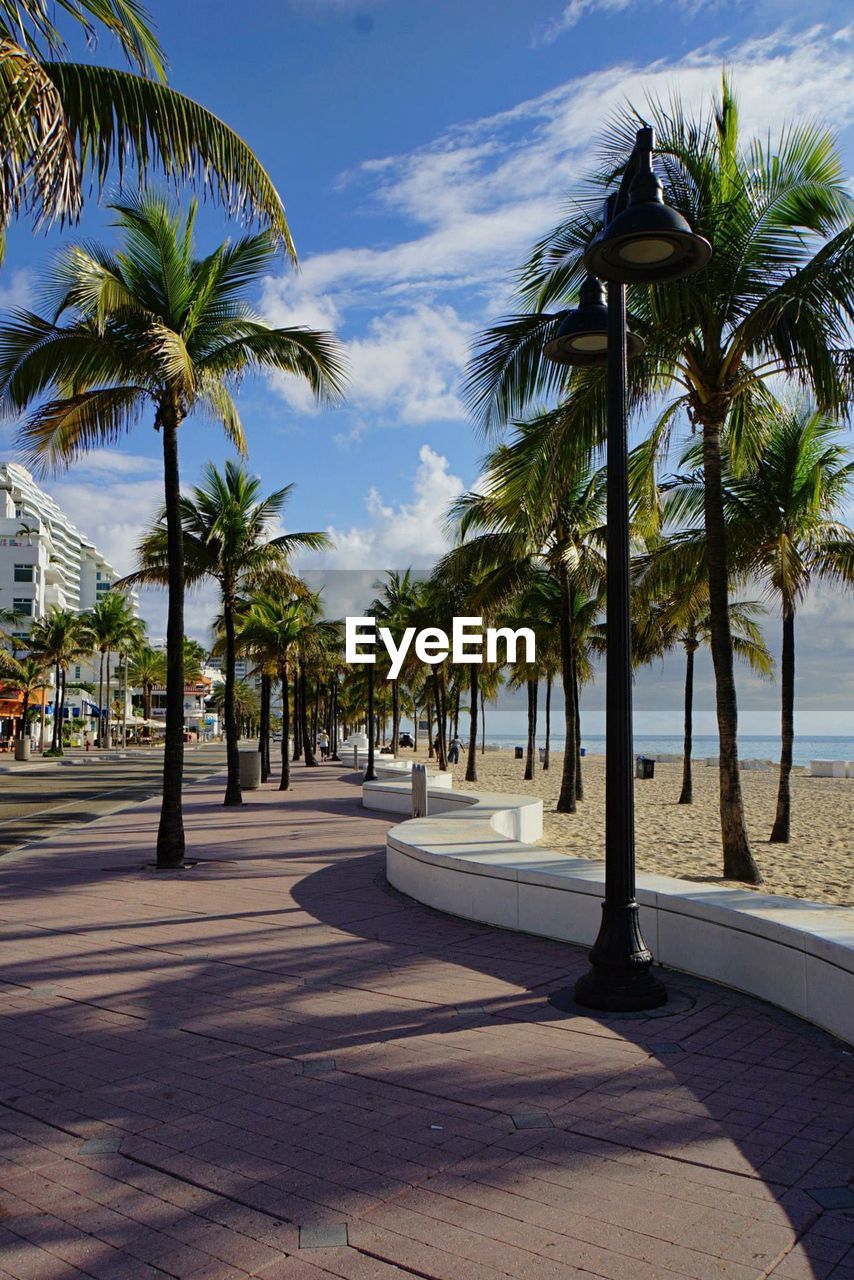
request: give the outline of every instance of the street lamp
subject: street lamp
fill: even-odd
[[[667,1002],[666,986],[651,972],[652,956],[642,937],[636,900],[630,611],[630,565],[626,380],[627,358],[643,350],[642,340],[627,330],[625,284],[656,284],[681,278],[705,266],[711,256],[711,244],[693,231],[684,218],[664,203],[661,185],[652,169],[654,131],[646,125],[639,130],[618,191],[607,197],[602,229],[592,240],[582,260],[588,275],[580,291],[579,308],[566,313],[554,338],[544,347],[547,358],[565,365],[605,365],[607,369],[607,572],[605,890],[599,934],[589,954],[591,969],[570,988],[553,993],[549,1003],[566,1012],[579,1005],[606,1011],[633,1011],[655,1008]],[[601,280],[607,281],[607,301],[604,305]]]

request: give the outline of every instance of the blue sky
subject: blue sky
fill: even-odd
[[[254,468],[269,486],[297,484],[286,522],[292,528],[329,528],[338,546],[331,563],[356,568],[428,564],[442,548],[441,513],[448,500],[475,481],[483,445],[466,420],[459,398],[459,380],[471,335],[510,306],[513,270],[536,238],[551,226],[589,161],[592,141],[611,108],[677,87],[689,103],[706,103],[725,61],[735,74],[746,129],[773,133],[790,116],[814,115],[838,128],[848,167],[854,172],[852,37],[835,4],[812,5],[808,22],[795,4],[611,0],[247,0],[239,7],[223,0],[150,4],[171,62],[171,82],[221,115],[255,147],[285,199],[302,266],[298,275],[279,263],[257,302],[273,320],[334,327],[347,344],[352,376],[348,403],[336,411],[315,412],[299,386],[248,382],[239,395]],[[50,486],[76,520],[124,570],[136,535],[160,498],[157,436],[142,428],[120,449],[90,460]],[[802,701],[810,730],[844,731],[850,719],[820,688],[852,671],[851,603],[818,597],[801,628],[806,681]],[[59,235],[34,237],[24,223],[12,229],[0,282],[0,305],[28,299]],[[183,476],[192,483],[205,459],[227,456],[216,429],[200,419],[182,429]],[[776,692],[746,683],[742,700],[757,732],[776,720]],[[200,249],[211,246],[230,232],[219,212],[206,206],[199,222]],[[110,236],[105,214],[90,202],[80,234]],[[201,597],[189,608],[192,627],[203,631],[210,603]],[[669,668],[650,683],[650,711],[670,678]],[[98,59],[114,58],[105,42]]]

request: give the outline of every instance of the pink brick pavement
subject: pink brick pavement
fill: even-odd
[[[694,1001],[681,1015],[636,1020],[557,1016],[544,998],[586,966],[581,950],[453,920],[406,900],[384,885],[382,849],[386,822],[362,811],[350,776],[331,766],[296,772],[292,793],[254,792],[242,810],[223,810],[219,781],[189,787],[187,812],[194,871],[161,876],[140,869],[152,849],[157,804],[138,805],[0,863],[2,936],[0,998],[0,1280],[155,1279],[378,1280],[414,1276],[438,1280],[566,1280],[593,1275],[618,1280],[854,1279],[854,1214],[843,1191],[854,1175],[854,1060],[831,1038],[767,1006],[674,974],[669,985]]]

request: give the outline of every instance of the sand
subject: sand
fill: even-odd
[[[763,891],[846,905],[854,905],[854,779],[810,778],[801,769],[792,775],[792,830],[789,845],[768,842],[775,811],[778,776],[774,768],[741,773],[748,828],[754,856],[764,879]],[[718,769],[698,760],[693,769],[694,802],[691,806],[677,804],[681,786],[681,764],[656,764],[654,780],[635,782],[637,866],[640,870],[717,883],[735,883],[723,879],[718,804]],[[553,753],[548,772],[537,766],[534,781],[524,782],[524,761],[514,760],[512,750],[501,749],[477,755],[478,784],[464,783],[465,759],[453,768],[455,789],[475,788],[539,795],[544,801],[544,845],[559,852],[601,860],[604,856],[604,758],[587,756],[584,763],[585,798],[574,815],[555,813],[563,756]]]

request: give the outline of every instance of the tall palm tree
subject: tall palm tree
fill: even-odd
[[[44,660],[35,654],[29,654],[19,658],[5,651],[0,651],[0,686],[19,692],[22,696],[22,707],[17,736],[22,739],[26,737],[28,732],[29,711],[31,698],[36,693],[44,690],[47,680],[47,670]]]
[[[741,571],[762,581],[779,606],[782,619],[781,685],[781,761],[776,813],[770,837],[771,842],[789,842],[791,814],[790,778],[793,758],[795,682],[795,617],[813,579],[844,586],[854,587],[854,531],[840,519],[854,479],[854,454],[839,438],[837,422],[811,407],[787,405],[767,416],[763,454],[754,466],[736,469],[725,452],[722,469],[723,502],[732,554]],[[674,491],[680,512],[697,511],[696,481],[688,477],[681,492]]]
[[[84,615],[85,624],[93,638],[94,644],[100,655],[99,676],[99,723],[97,741],[98,747],[108,747],[111,741],[110,720],[111,675],[110,664],[113,651],[120,650],[140,634],[140,624],[134,617],[131,605],[126,596],[119,591],[110,590]]]
[[[454,581],[468,581],[477,576],[480,585],[475,598],[480,607],[500,610],[547,567],[558,583],[560,599],[555,620],[558,629],[567,747],[556,811],[575,812],[578,795],[578,757],[569,745],[578,738],[579,630],[576,620],[584,601],[601,599],[604,574],[605,471],[593,468],[589,456],[576,452],[571,463],[562,466],[560,486],[551,484],[552,461],[539,448],[539,418],[517,424],[509,444],[498,446],[487,458],[481,492],[462,495],[450,508],[449,517],[461,541],[440,564],[440,572]]]
[[[0,260],[7,224],[21,209],[31,214],[36,223],[77,220],[87,180],[102,190],[116,169],[121,180],[125,165],[132,162],[141,173],[156,167],[174,182],[189,181],[211,188],[232,215],[255,214],[265,220],[293,257],[293,247],[281,199],[258,159],[238,135],[209,111],[165,84],[165,56],[143,9],[133,0],[60,0],[51,8],[42,0],[2,0],[0,7]],[[92,45],[101,30],[110,34],[137,73],[66,61],[66,42],[55,22],[53,9],[80,26]]]
[[[239,779],[238,720],[233,701],[235,685],[236,642],[235,621],[239,595],[275,574],[281,579],[287,574],[289,558],[298,550],[322,550],[332,545],[323,532],[301,532],[269,537],[274,523],[280,518],[294,486],[285,486],[262,498],[260,478],[250,476],[242,465],[229,460],[221,473],[212,463],[205,467],[202,484],[192,489],[180,502],[186,584],[191,586],[208,577],[217,582],[221,595],[225,661],[223,705],[227,758],[227,780],[224,802],[227,807],[243,803]],[[137,548],[138,570],[124,581],[137,585],[152,584],[168,585],[170,568],[167,517],[165,510]],[[295,579],[288,583],[292,590],[301,586]]]
[[[411,569],[402,572],[397,570],[386,572],[384,579],[373,585],[379,594],[370,605],[369,614],[377,620],[379,625],[386,627],[398,642],[406,627],[412,625],[412,618],[420,602],[420,583],[412,577]],[[400,677],[390,680],[392,703],[392,727],[391,750],[393,757],[398,754],[401,714]]]
[[[43,664],[54,668],[55,693],[52,737],[50,755],[63,756],[62,727],[64,715],[67,672],[71,663],[93,652],[95,642],[84,618],[72,610],[53,606],[46,616],[33,622],[28,642],[33,655]]]
[[[649,105],[646,113],[656,132],[658,164],[666,201],[714,244],[712,261],[702,273],[659,287],[631,286],[627,297],[634,328],[646,341],[645,352],[629,365],[630,408],[659,414],[653,436],[663,446],[674,423],[686,418],[702,432],[705,530],[708,550],[711,630],[720,748],[720,812],[725,876],[751,881],[758,878],[745,827],[737,751],[737,710],[727,598],[729,572],[720,456],[725,429],[734,448],[747,457],[759,448],[756,408],[769,400],[768,379],[787,373],[812,389],[821,410],[835,413],[847,399],[846,356],[849,326],[854,315],[854,202],[846,189],[846,170],[831,132],[812,124],[786,126],[777,143],[745,141],[739,134],[737,104],[727,79],[709,114],[691,119],[677,98]],[[560,407],[540,421],[541,448],[552,488],[560,490],[562,472],[575,456],[579,442],[601,440],[605,429],[605,370],[587,368],[566,372],[543,357],[543,345],[555,333],[561,310],[574,302],[583,279],[582,254],[598,226],[602,190],[614,181],[631,150],[639,117],[628,107],[615,120],[604,139],[602,165],[577,212],[547,235],[535,248],[520,276],[522,314],[511,317],[484,333],[470,369],[468,396],[482,427],[497,430],[548,395],[559,395]]]
[[[633,637],[634,663],[646,663],[678,647],[682,648],[686,657],[684,689],[683,764],[679,804],[693,804],[693,783],[692,764],[695,655],[702,646],[710,644],[711,638],[707,569],[702,544],[686,557],[683,542],[677,537],[670,543],[666,541],[652,556],[638,560],[635,571],[639,581],[635,592]],[[747,663],[757,675],[769,676],[773,669],[773,661],[756,618],[762,607],[754,601],[729,600],[729,620],[734,656]]]
[[[194,209],[184,218],[157,195],[148,195],[114,207],[124,246],[118,256],[99,246],[67,250],[56,273],[56,322],[21,311],[0,328],[0,407],[19,413],[41,401],[21,427],[20,438],[31,464],[65,465],[90,448],[116,440],[148,410],[162,439],[169,576],[166,717],[162,806],[157,842],[157,867],[175,867],[183,864],[184,834],[182,813],[184,562],[177,432],[189,413],[200,408],[219,423],[238,450],[245,451],[244,433],[230,388],[240,376],[254,370],[274,369],[304,378],[320,400],[337,394],[343,374],[333,336],[305,329],[275,329],[253,314],[243,294],[270,264],[274,241],[269,233],[244,237],[198,260],[193,254]]]
[[[166,655],[163,651],[153,648],[148,641],[142,640],[133,650],[130,655],[127,672],[127,678],[131,687],[141,689],[143,697],[143,717],[146,722],[146,738],[151,739],[150,724],[152,716],[152,700],[153,690],[156,685],[164,685],[166,681]]]

